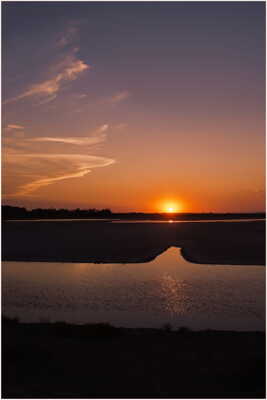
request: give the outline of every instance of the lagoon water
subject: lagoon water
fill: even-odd
[[[202,265],[190,263],[184,260],[179,248],[171,247],[152,261],[147,263],[127,264],[60,263],[34,262],[2,262],[2,314],[12,317],[17,317],[22,321],[63,321],[77,323],[89,323],[108,322],[116,326],[131,327],[161,327],[169,322],[174,328],[185,326],[195,329],[251,330],[265,330],[265,269],[261,266],[236,266]]]

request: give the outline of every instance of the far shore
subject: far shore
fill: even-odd
[[[171,246],[181,247],[183,257],[190,262],[204,264],[249,265],[265,265],[265,221],[219,222],[208,222],[179,224],[131,223],[115,224],[87,221],[70,220],[67,225],[59,221],[41,221],[4,221],[2,225],[2,261],[27,261],[109,263],[138,263],[147,262],[152,260]]]

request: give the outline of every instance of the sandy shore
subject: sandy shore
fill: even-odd
[[[63,222],[59,221],[47,222],[43,221],[17,222],[3,222],[2,229],[2,259],[9,261],[49,261],[72,262],[131,263],[150,261],[160,254],[170,246],[182,247],[182,253],[186,260],[196,263],[223,264],[265,265],[265,221],[245,222],[180,223],[166,224],[161,223],[115,224],[104,222],[73,221]]]

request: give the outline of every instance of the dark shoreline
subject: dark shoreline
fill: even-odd
[[[122,214],[122,213],[106,215],[101,215],[75,216],[77,215],[63,216],[59,215],[43,216],[31,215],[29,211],[29,214],[24,216],[8,216],[10,217],[3,216],[3,221],[20,221],[51,220],[89,220],[104,221],[108,220],[135,221],[145,221],[149,220],[153,221],[163,221],[161,222],[172,220],[183,221],[187,222],[194,221],[210,220],[211,221],[216,220],[220,221],[229,220],[266,220],[266,216],[264,213],[252,214],[167,214],[148,214],[128,213]]]
[[[212,212],[198,213],[174,213],[163,213],[125,212],[113,212],[109,209],[79,209],[81,208],[73,209],[62,209],[50,208],[46,209],[38,208],[29,210],[24,207],[19,207],[7,205],[2,205],[2,216],[3,220],[11,220],[18,219],[22,220],[29,219],[86,219],[94,218],[99,220],[108,218],[111,219],[120,219],[127,220],[131,219],[148,220],[148,219],[155,220],[159,220],[178,219],[182,220],[219,219],[241,219],[265,218],[266,216],[265,212],[229,213],[216,213]]]
[[[206,330],[193,332],[183,327],[174,332],[168,324],[161,329],[140,329],[116,328],[108,324],[76,325],[61,323],[20,323],[15,320],[4,318],[2,325],[3,354],[2,359],[2,397],[7,398],[263,398],[265,394],[265,334],[261,332],[242,332]]]
[[[114,224],[78,221],[69,221],[67,225],[59,221],[14,221],[2,223],[2,261],[27,261],[97,263],[141,263],[150,261],[171,246],[181,247],[183,257],[190,262],[202,264],[249,265],[265,265],[265,221],[235,222],[212,222],[177,224],[132,223]]]

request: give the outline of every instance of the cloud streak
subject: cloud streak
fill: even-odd
[[[108,98],[105,102],[109,103],[113,105],[117,104],[122,102],[130,97],[130,92],[126,90],[125,91],[121,91]]]
[[[16,164],[16,168],[27,165],[29,172],[29,176],[31,175],[30,171],[34,169],[36,173],[40,178],[33,180],[32,182],[21,185],[15,193],[10,195],[4,196],[6,197],[27,196],[42,187],[67,179],[82,177],[90,173],[92,169],[109,166],[115,162],[115,160],[110,158],[96,156],[76,154],[66,154],[58,153],[60,154],[40,153],[39,154],[33,153],[24,154],[18,153],[11,153],[8,157],[8,164]],[[57,168],[60,172],[55,174],[54,169]],[[44,175],[43,171],[48,171],[48,173]],[[37,171],[37,166],[39,166]]]
[[[54,142],[78,145],[88,146],[102,142],[106,141],[106,134],[102,134],[102,135],[90,137],[70,137],[66,138],[62,137],[42,137],[33,139],[29,139],[30,141],[35,142]]]
[[[28,140],[28,141],[35,142],[53,142],[69,144],[76,145],[84,146],[88,146],[103,142],[106,140],[107,136],[105,132],[108,130],[108,124],[105,124],[101,126],[94,132],[93,136],[87,137],[40,137],[29,139]]]
[[[109,124],[103,124],[92,132],[92,136],[88,137],[56,137],[16,138],[8,136],[3,143],[5,147],[3,154],[3,159],[4,169],[8,181],[11,188],[4,197],[8,198],[28,196],[45,186],[64,180],[82,177],[86,175],[96,168],[105,167],[115,163],[115,159],[99,156],[84,154],[71,153],[72,149],[70,146],[69,153],[61,152],[61,145],[91,146],[98,143],[105,141]],[[54,145],[51,154],[49,143],[54,143],[59,142],[59,149],[57,153]],[[40,148],[35,146],[35,142],[43,142],[41,153]]]
[[[5,130],[7,131],[16,130],[23,130],[24,128],[24,126],[16,124],[8,124]]]
[[[43,103],[51,101],[55,99],[58,93],[61,88],[66,82],[76,80],[81,73],[90,68],[91,67],[81,60],[76,58],[75,56],[71,56],[66,59],[67,63],[65,62],[63,69],[50,79],[41,82],[33,85],[28,89],[24,92],[17,96],[11,98],[3,102],[3,104],[10,104],[28,97],[36,96],[40,96],[44,98]]]

